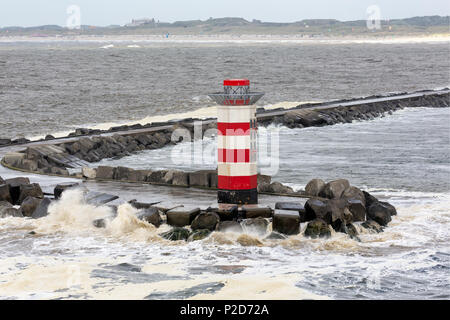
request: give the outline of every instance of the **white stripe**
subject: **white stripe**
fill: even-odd
[[[231,123],[237,123],[250,122],[250,119],[256,119],[256,106],[253,105],[249,106],[218,106],[218,122]]]
[[[218,141],[218,148],[223,149],[250,149],[250,144],[251,138],[250,134],[245,136],[219,136],[217,137]]]
[[[257,173],[257,164],[255,163],[218,163],[218,175],[227,176],[249,176],[256,175]]]

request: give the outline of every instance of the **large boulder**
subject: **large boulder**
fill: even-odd
[[[189,185],[189,174],[185,172],[179,171],[177,171],[173,173],[172,180],[172,185],[186,187],[190,186]]]
[[[167,173],[169,171],[167,170],[158,170],[156,171],[152,171],[148,177],[147,178],[148,182],[157,183],[164,183],[163,179]]]
[[[63,183],[56,185],[54,189],[54,193],[55,199],[57,199],[61,198],[63,192],[69,189],[71,189],[75,188],[79,186],[79,183],[74,182],[70,182],[68,183]]]
[[[281,210],[277,209],[274,213],[272,221],[272,227],[273,231],[284,234],[289,235],[295,235],[299,233],[300,221],[300,216],[298,212],[294,211],[285,210]]]
[[[22,185],[28,185],[30,184],[30,180],[28,178],[24,177],[16,177],[18,178],[13,178],[5,180],[5,184],[9,185],[10,193],[12,199],[12,203],[14,204],[18,204],[19,199],[20,195],[20,189]]]
[[[270,184],[268,188],[268,192],[272,193],[281,194],[287,194],[292,193],[294,192],[292,188],[284,185],[279,182],[274,182]]]
[[[91,179],[96,179],[97,175],[97,170],[94,168],[87,167],[83,167],[82,170],[82,174],[84,178]]]
[[[272,217],[272,213],[273,213],[272,209],[269,207],[255,207],[247,205],[243,205],[245,206],[242,206],[242,210],[245,214],[245,217],[248,219],[256,218],[260,217],[264,218],[268,218]]]
[[[363,191],[363,192],[365,199],[365,204],[366,208],[369,208],[373,203],[378,202],[378,200],[377,198],[373,196],[369,193],[365,191]]]
[[[265,219],[261,217],[257,217],[259,218],[247,219],[243,220],[241,224],[242,226],[243,231],[247,233],[251,233],[259,235],[265,235],[267,231],[267,229],[269,222]]]
[[[344,179],[338,179],[340,180],[336,180],[328,182],[323,189],[319,194],[320,197],[322,197],[330,199],[337,199],[341,198],[342,195],[346,189],[350,187],[350,184],[348,180]]]
[[[97,168],[97,172],[96,177],[98,179],[112,180],[114,176],[114,172],[115,168],[110,166],[100,166]]]
[[[317,238],[327,238],[331,237],[331,231],[329,226],[324,220],[320,219],[316,219],[308,223],[306,228],[304,234],[306,237]]]
[[[6,201],[10,203],[13,203],[12,198],[10,193],[10,189],[9,185],[5,184],[0,184],[0,201]]]
[[[173,241],[186,240],[189,238],[190,232],[186,228],[176,227],[169,231],[161,234],[160,236],[161,236],[166,239],[169,240]]]
[[[170,210],[166,213],[167,220],[167,224],[168,224],[175,227],[181,227],[186,226],[191,224],[198,214],[200,214],[200,208],[199,208],[180,207],[182,208],[178,208]]]
[[[5,154],[2,160],[8,165],[15,167],[19,167],[24,159],[25,159],[26,154],[24,153],[13,152]]]
[[[348,208],[351,213],[353,217],[353,222],[364,221],[366,221],[366,208],[362,202],[358,199],[348,199]]]
[[[13,207],[0,207],[0,218],[13,217],[23,217],[23,215],[19,208],[17,209]]]
[[[214,212],[203,212],[199,214],[198,214],[192,222],[191,225],[192,230],[205,229],[211,230],[212,231],[216,229],[216,227],[220,221],[220,219],[218,215]]]
[[[33,212],[32,217],[34,219],[36,219],[44,217],[48,215],[48,209],[51,203],[51,200],[48,198],[44,198],[37,207],[35,211]]]
[[[372,205],[368,208],[367,213],[367,217],[372,220],[373,220],[382,226],[386,226],[392,219],[391,218],[392,206],[389,204],[381,202],[377,201],[379,202],[372,203]]]
[[[159,213],[159,210],[155,208],[146,208],[148,209],[143,209],[138,212],[137,215],[139,219],[147,222],[152,224],[156,227],[158,228],[161,224],[162,223],[162,219]]]
[[[199,170],[201,171],[191,172],[189,174],[189,184],[190,186],[199,187],[209,188],[210,186],[210,178],[212,173],[211,170]]]
[[[311,179],[313,180],[309,181],[305,188],[305,191],[307,195],[314,196],[319,196],[320,192],[324,189],[325,185],[325,183],[323,180],[319,179]]]
[[[35,183],[30,184],[26,185],[21,185],[20,188],[20,193],[18,201],[19,205],[20,204],[28,197],[40,198],[40,199],[44,198],[44,195],[42,190],[39,184]]]
[[[131,181],[138,182],[142,182],[147,181],[147,178],[151,173],[153,171],[149,170],[133,170],[129,172],[128,173],[128,180]]]
[[[31,217],[39,205],[41,203],[42,199],[30,196],[29,196],[23,200],[21,206],[21,210],[23,215],[27,217]]]
[[[331,222],[327,221],[326,222],[330,224],[336,229],[336,228],[340,228],[341,225],[346,225],[352,222],[353,221],[353,217],[351,212],[349,211],[348,206],[348,202],[344,199],[331,199],[327,201],[331,212]]]
[[[331,210],[327,201],[323,201],[318,199],[309,199],[305,204],[305,218],[303,222],[310,221],[316,219],[321,219],[328,223],[331,223],[332,219]]]
[[[133,169],[121,166],[118,166],[114,171],[113,179],[116,180],[128,180],[129,178],[129,174],[133,171],[134,171]]]
[[[364,207],[366,202],[364,193],[360,189],[353,186],[349,186],[351,187],[345,189],[341,197],[343,198],[350,199],[355,199],[360,200]]]

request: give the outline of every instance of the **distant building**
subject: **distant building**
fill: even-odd
[[[156,26],[155,19],[153,18],[151,19],[146,18],[142,19],[134,19],[129,23],[124,26],[129,27],[133,27],[145,25],[154,26]]]

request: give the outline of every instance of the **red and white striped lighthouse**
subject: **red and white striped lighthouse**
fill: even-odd
[[[229,79],[224,81],[224,92],[208,95],[219,104],[217,125],[218,133],[218,202],[222,204],[257,204],[258,200],[257,193],[257,132],[256,109],[254,105],[265,93],[253,93],[249,91],[250,81],[246,79]]]

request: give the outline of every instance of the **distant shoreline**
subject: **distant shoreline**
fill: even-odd
[[[327,43],[331,44],[348,43],[412,43],[435,42],[450,42],[450,33],[446,34],[416,35],[394,36],[349,36],[327,37],[323,36],[319,37],[307,37],[299,35],[253,35],[249,34],[241,35],[236,34],[208,35],[169,35],[169,37],[162,35],[95,35],[53,36],[0,36],[0,43],[17,42],[97,42],[101,43],[108,42],[123,42],[144,43],[148,42],[167,43],[247,43],[269,43],[273,42],[282,43],[304,44],[313,43]]]

